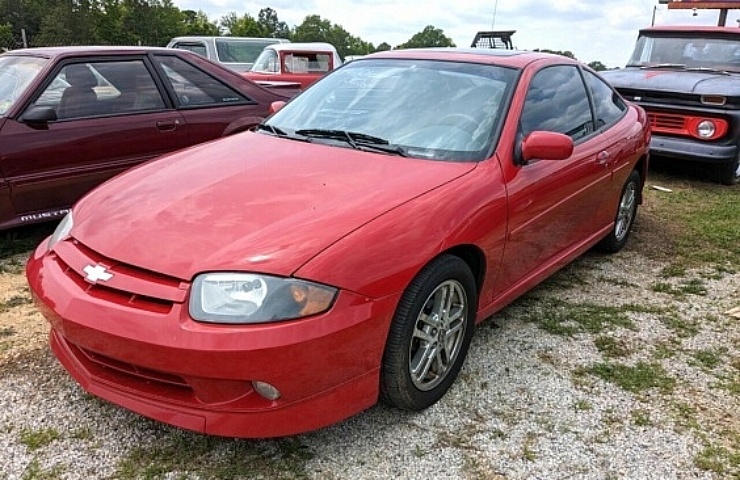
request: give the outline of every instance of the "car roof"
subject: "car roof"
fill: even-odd
[[[170,42],[179,41],[201,41],[220,40],[253,41],[266,41],[272,43],[289,43],[289,40],[283,38],[261,37],[248,37],[226,36],[179,36],[171,39]]]
[[[335,52],[336,50],[334,46],[328,43],[320,42],[309,42],[305,43],[282,43],[269,45],[267,48],[272,49],[279,52],[288,50],[289,51],[328,51]]]
[[[521,68],[535,61],[557,61],[561,63],[567,63],[580,64],[580,62],[564,56],[540,52],[500,49],[474,48],[423,48],[421,49],[404,49],[373,53],[356,61],[361,61],[368,58],[395,58],[410,59],[455,61],[488,64],[493,64],[515,68]]]
[[[639,33],[679,33],[694,34],[699,33],[714,34],[718,33],[732,35],[740,35],[740,28],[734,27],[706,26],[655,26],[641,29]]]
[[[51,58],[66,56],[109,54],[113,55],[120,54],[140,54],[150,52],[165,52],[170,54],[178,50],[169,49],[162,47],[121,46],[63,46],[61,47],[43,47],[13,50],[7,52],[3,55],[27,55]]]

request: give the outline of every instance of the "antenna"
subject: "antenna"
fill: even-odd
[[[495,30],[495,24],[496,20],[497,8],[498,0],[495,0],[494,7],[492,22],[492,26],[491,29],[494,30]]]

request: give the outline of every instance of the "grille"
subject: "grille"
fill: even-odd
[[[686,117],[682,115],[671,114],[656,112],[648,112],[648,117],[650,121],[651,128],[655,131],[660,131],[668,133],[687,134]]]
[[[184,303],[190,283],[181,280],[122,263],[104,256],[96,252],[73,239],[68,239],[55,245],[54,250],[54,259],[63,273],[88,294],[93,297],[130,307],[158,313],[169,313],[174,303]],[[101,266],[112,275],[107,281],[90,282],[85,277],[84,269],[90,266]]]

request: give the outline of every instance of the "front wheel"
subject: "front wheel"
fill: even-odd
[[[597,250],[608,253],[615,253],[621,250],[626,243],[631,232],[636,217],[638,204],[638,196],[641,183],[641,179],[639,173],[634,169],[629,176],[622,190],[612,231],[596,245]]]
[[[719,172],[719,181],[726,185],[735,185],[740,183],[740,152],[735,160],[735,161],[729,164],[721,166]]]
[[[412,281],[402,296],[392,322],[384,352],[381,374],[381,396],[384,401],[398,408],[415,411],[422,410],[437,402],[451,386],[460,371],[472,338],[477,307],[477,292],[473,275],[467,264],[457,256],[443,255],[428,264]]]

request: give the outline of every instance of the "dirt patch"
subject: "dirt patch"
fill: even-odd
[[[0,274],[0,372],[14,359],[27,353],[37,351],[46,347],[46,341],[49,330],[48,324],[35,307],[32,300],[31,295],[21,266],[25,261],[25,256],[19,257],[17,256],[2,262],[8,272]]]

